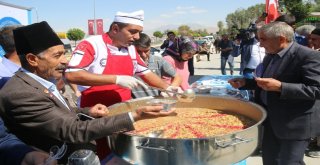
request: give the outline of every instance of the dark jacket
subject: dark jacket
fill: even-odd
[[[12,77],[0,91],[0,112],[9,130],[26,143],[48,152],[53,145],[57,145],[61,146],[62,142],[68,143],[68,152],[70,153],[75,150],[82,148],[90,149],[94,150],[94,145],[90,142],[96,139],[110,135],[114,132],[133,130],[134,128],[128,114],[123,114],[112,117],[105,117],[88,121],[81,121],[76,115],[77,112],[87,113],[89,109],[74,109],[70,110],[41,84],[23,72],[19,71]]]
[[[267,92],[267,103],[266,107],[267,113],[267,121],[269,121],[275,134],[278,138],[299,140],[306,139],[320,135],[320,89],[320,52],[308,48],[295,43],[292,46],[283,57],[283,59],[273,78],[282,82],[281,92]],[[259,88],[254,80],[246,79],[246,86],[241,89],[255,89],[255,98],[257,103],[263,105],[260,99],[261,88]],[[271,60],[271,55],[267,55],[264,59],[263,64],[263,68],[266,68]]]
[[[1,118],[0,119],[0,161],[1,165],[21,165],[21,163],[26,153],[33,151],[33,149],[25,144],[21,141],[14,135],[9,133],[4,125],[4,124]]]
[[[219,43],[218,47],[222,49],[231,48],[230,50],[226,51],[221,51],[221,56],[225,57],[229,57],[227,56],[231,55],[233,48],[233,43],[232,41],[228,39],[229,40],[221,40]]]

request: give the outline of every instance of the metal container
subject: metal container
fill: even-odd
[[[189,103],[184,103],[178,102],[175,107],[202,108],[207,108],[239,114],[250,118],[256,121],[256,124],[246,129],[221,136],[203,138],[187,139],[168,139],[152,137],[146,137],[136,136],[124,133],[120,134],[114,134],[108,137],[108,142],[110,147],[113,152],[125,160],[129,160],[132,164],[147,165],[213,165],[229,165],[243,160],[252,154],[258,145],[258,128],[265,119],[266,117],[266,112],[262,107],[256,104],[228,97],[208,96],[197,96],[193,102]],[[146,103],[150,98],[145,99],[139,99],[113,105],[114,106],[109,107],[110,113],[112,115],[133,110],[140,106],[146,105]]]

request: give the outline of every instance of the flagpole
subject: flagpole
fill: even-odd
[[[96,35],[96,24],[95,11],[95,0],[93,0],[94,4],[93,2],[94,6],[93,4],[94,17],[94,19],[93,22],[94,20],[93,25],[93,35]]]
[[[265,11],[268,15],[268,12],[269,0],[266,0],[265,7]],[[265,21],[266,25],[268,22],[267,18],[268,19],[266,16]]]

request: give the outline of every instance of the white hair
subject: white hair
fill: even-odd
[[[303,25],[296,28],[296,33],[298,33],[300,35],[307,36],[311,34],[311,33],[316,27],[312,25]]]
[[[294,32],[293,28],[286,23],[284,22],[276,21],[264,25],[257,31],[259,32],[263,32],[269,38],[274,38],[278,37],[283,36],[287,39],[288,42],[292,42],[294,38]]]

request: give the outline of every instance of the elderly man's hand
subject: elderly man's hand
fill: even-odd
[[[163,108],[163,106],[155,105],[157,106],[146,106],[140,107],[134,111],[132,113],[132,117],[133,117],[135,121],[151,118],[164,117],[162,116],[176,115],[175,110],[176,109],[172,109],[168,111],[164,111]]]
[[[89,113],[90,116],[96,118],[106,116],[110,113],[109,112],[108,108],[104,105],[100,104],[96,104],[96,105],[90,108]]]
[[[234,79],[229,79],[228,82],[232,87],[237,89],[245,85],[246,84],[245,79],[241,78],[232,78]]]
[[[49,155],[43,152],[36,151],[32,151],[32,152],[27,153],[21,163],[21,165],[41,165],[45,164],[46,161],[49,156]],[[57,161],[55,160],[50,162],[50,165],[56,165],[57,163]]]
[[[256,78],[257,85],[261,88],[266,91],[273,91],[280,92],[281,90],[281,82],[275,79],[271,78]]]

